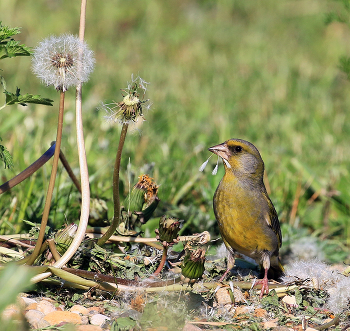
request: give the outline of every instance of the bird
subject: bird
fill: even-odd
[[[282,244],[282,237],[280,225],[277,213],[268,195],[263,181],[264,169],[264,163],[258,150],[252,143],[241,139],[229,139],[223,143],[209,148],[209,151],[222,158],[225,169],[225,173],[216,190],[213,199],[213,209],[223,241],[230,254],[227,269],[220,281],[224,279],[234,264],[233,253],[238,252],[255,260],[264,270],[263,279],[258,281],[261,285],[260,298],[269,292],[268,278],[278,280],[283,274],[284,270],[279,257],[279,250]]]

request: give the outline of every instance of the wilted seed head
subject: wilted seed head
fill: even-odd
[[[125,96],[122,92],[123,98],[122,102],[115,102],[109,105],[105,104],[102,105],[102,108],[109,114],[105,119],[116,122],[118,121],[123,124],[124,123],[137,122],[140,117],[143,118],[143,109],[149,109],[151,106],[149,99],[143,100],[146,92],[148,83],[138,76],[135,80],[132,75],[131,77],[132,81],[128,84],[127,88],[121,90],[125,93]],[[140,98],[140,94],[143,96]]]
[[[156,199],[158,191],[159,186],[152,180],[154,179],[150,177],[146,174],[145,174],[138,177],[139,181],[138,182],[135,186],[136,188],[143,189],[145,192],[144,197],[146,206],[148,206]]]
[[[34,50],[32,65],[33,72],[47,85],[53,85],[56,89],[64,92],[70,87],[87,81],[91,72],[93,71],[95,60],[93,56],[93,52],[88,48],[87,44],[83,42],[77,37],[73,35],[63,35],[59,36],[51,36],[43,40]]]
[[[148,207],[157,197],[158,187],[151,177],[146,174],[139,176],[138,181],[134,186],[130,193],[128,195],[126,199],[126,206],[130,212],[139,212]]]
[[[199,248],[195,250],[187,250],[186,254],[183,261],[181,265],[182,273],[182,278],[187,279],[194,280],[202,277],[203,274],[205,270],[204,264],[205,262],[205,255],[206,251],[202,248]]]

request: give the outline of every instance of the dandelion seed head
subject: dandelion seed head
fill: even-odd
[[[107,121],[120,122],[121,124],[128,123],[128,124],[137,122],[141,119],[144,120],[143,113],[144,110],[149,110],[152,104],[149,99],[145,100],[144,99],[147,88],[148,83],[138,76],[139,77],[134,78],[133,74],[131,77],[131,82],[128,82],[127,87],[121,91],[125,93],[121,102],[115,102],[108,104],[102,104],[101,108],[108,114],[104,117]]]
[[[65,34],[60,36],[51,36],[43,40],[34,50],[32,62],[32,69],[35,75],[39,78],[47,85],[52,85],[58,90],[65,91],[71,86],[75,86],[79,84],[88,81],[90,73],[93,71],[95,60],[93,56],[93,52],[88,48],[87,44],[74,35]]]

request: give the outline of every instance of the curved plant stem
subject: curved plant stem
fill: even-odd
[[[111,237],[119,225],[120,223],[120,208],[119,185],[119,176],[120,170],[121,156],[126,136],[128,128],[128,123],[124,123],[122,127],[116,158],[115,163],[113,177],[113,190],[114,212],[114,216],[111,225],[101,238],[97,242],[98,245],[101,246]]]
[[[81,83],[76,86],[76,120],[77,140],[79,160],[81,179],[82,201],[79,225],[73,241],[67,250],[57,262],[52,266],[56,268],[61,268],[69,261],[76,252],[85,236],[85,232],[88,224],[90,201],[90,191],[88,171],[84,141],[82,117],[82,85]],[[84,39],[85,23],[86,13],[86,0],[81,0],[81,13],[80,20],[79,37],[82,42]],[[50,276],[52,272],[45,272],[34,277],[30,280],[34,283],[38,282]],[[80,52],[79,56],[81,57],[82,53]],[[78,68],[78,74],[80,69]]]
[[[50,180],[44,208],[40,229],[39,234],[34,250],[31,255],[24,259],[18,262],[22,264],[25,263],[29,265],[33,264],[39,253],[43,242],[44,236],[49,214],[50,208],[55,182],[59,157],[60,150],[62,137],[63,119],[64,111],[64,103],[65,93],[61,91],[60,94],[59,112],[57,129],[57,133],[55,150]]]
[[[76,86],[76,120],[77,140],[79,160],[81,179],[81,185],[82,199],[81,212],[79,224],[77,231],[72,243],[67,250],[57,262],[53,266],[57,268],[60,268],[68,262],[76,252],[84,238],[89,216],[90,200],[90,191],[88,170],[86,156],[84,139],[82,117],[82,85],[81,83]],[[84,39],[85,23],[86,13],[86,0],[81,0],[81,11],[80,22],[79,37],[82,42]],[[81,52],[78,56],[82,56]]]
[[[44,165],[49,159],[53,156],[55,148],[55,144],[53,144],[41,157],[34,162],[28,167],[20,173],[5,183],[0,186],[0,194],[7,192],[9,190],[20,183],[31,175]]]
[[[158,267],[154,273],[153,272],[153,276],[155,276],[159,274],[163,268],[165,264],[167,256],[168,246],[163,246],[163,251],[162,258]]]

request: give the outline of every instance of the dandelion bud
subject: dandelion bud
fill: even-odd
[[[198,249],[194,251],[188,250],[181,265],[182,273],[183,278],[193,280],[200,278],[201,278],[205,270],[204,264],[205,262],[205,250],[201,248],[198,248]]]
[[[75,86],[81,83],[88,81],[89,75],[93,71],[95,60],[93,56],[93,52],[88,48],[87,44],[83,42],[77,37],[73,35],[61,35],[60,37],[52,36],[43,40],[34,50],[32,65],[32,69],[35,75],[43,81],[47,85],[53,85],[56,89],[64,92],[71,86]]]
[[[56,245],[57,250],[62,256],[68,248],[72,242],[73,240],[78,227],[77,226],[77,225],[73,223],[71,224],[66,226],[65,228],[58,231],[57,232],[54,237],[54,241]]]
[[[159,237],[159,241],[170,243],[174,243],[178,236],[178,233],[180,229],[180,225],[181,225],[178,219],[174,218],[168,218],[164,215],[165,216],[162,216],[159,222],[159,228],[157,232]]]

